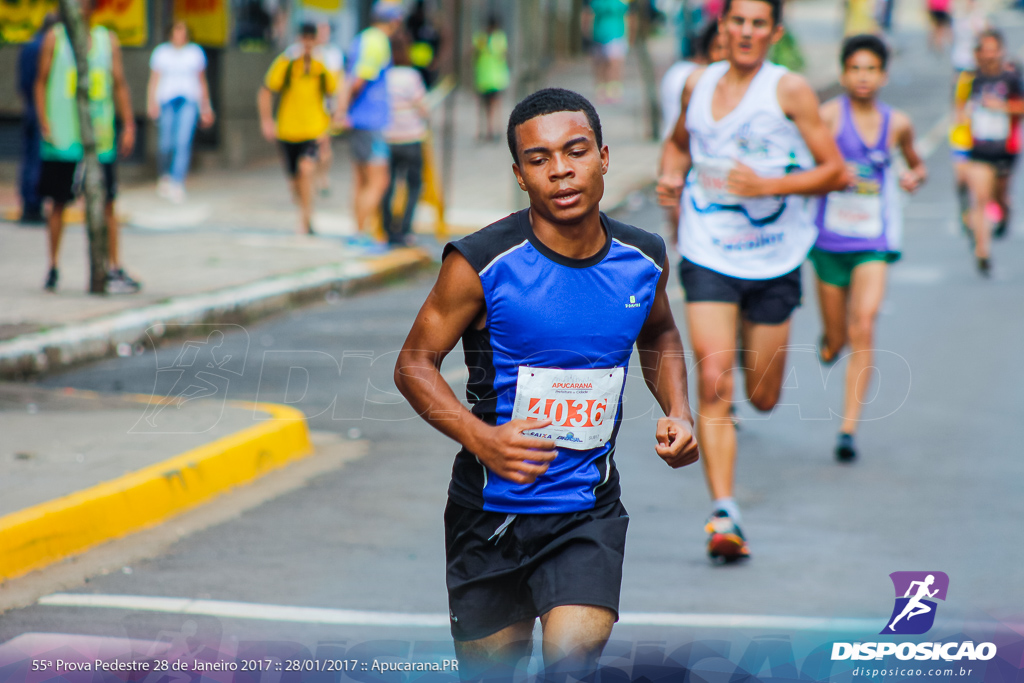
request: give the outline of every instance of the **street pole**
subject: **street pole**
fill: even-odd
[[[445,206],[451,206],[453,194],[454,148],[456,99],[459,95],[462,82],[463,60],[463,0],[453,0],[452,76],[455,80],[455,87],[445,100],[445,104],[442,137],[442,191],[444,195]]]
[[[90,109],[88,61],[90,27],[86,25],[75,0],[59,0],[61,14],[73,48],[77,75],[76,98],[81,142],[83,147],[84,187],[86,210],[86,223],[89,245],[90,275],[89,294],[105,294],[107,273],[108,237],[108,227],[105,219],[103,189],[95,136]]]
[[[636,10],[638,15],[637,51],[645,102],[650,126],[650,140],[658,141],[661,127],[661,113],[657,95],[657,87],[655,70],[648,46],[648,38],[651,31],[651,11],[649,2],[644,2]]]

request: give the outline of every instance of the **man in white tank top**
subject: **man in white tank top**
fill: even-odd
[[[843,160],[830,133],[819,117],[817,95],[803,78],[765,60],[770,47],[782,36],[781,0],[726,0],[719,30],[728,45],[729,59],[694,72],[687,80],[682,97],[680,117],[663,147],[658,193],[664,207],[682,206],[677,248],[681,255],[680,276],[686,293],[688,325],[697,362],[699,395],[698,427],[706,478],[715,504],[706,526],[710,558],[731,561],[750,556],[739,523],[739,511],[733,496],[736,431],[730,416],[737,328],[741,332],[746,393],[754,408],[770,411],[778,400],[783,379],[791,313],[800,302],[800,266],[815,240],[817,232],[806,206],[808,197],[842,189],[847,183]]]

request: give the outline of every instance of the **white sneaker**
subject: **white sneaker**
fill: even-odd
[[[166,198],[171,202],[175,204],[180,204],[184,202],[186,198],[185,190],[183,184],[171,181],[168,186]]]
[[[170,176],[164,175],[159,178],[156,187],[156,193],[160,198],[169,199],[169,191],[173,182]]]

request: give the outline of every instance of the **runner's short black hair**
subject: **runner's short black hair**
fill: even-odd
[[[303,37],[315,37],[317,34],[317,28],[315,24],[311,22],[303,22],[299,27],[299,35]]]
[[[858,51],[865,50],[874,54],[880,59],[882,71],[886,71],[889,55],[889,51],[883,40],[875,35],[865,34],[851,36],[845,40],[842,46],[840,57],[840,66],[844,69],[848,59]]]
[[[757,0],[766,3],[771,6],[773,21],[775,25],[779,25],[782,20],[782,10],[783,0]],[[722,12],[722,16],[727,15],[730,10],[733,0],[725,0]]]
[[[699,34],[696,41],[697,56],[707,59],[713,44],[718,35],[718,22],[713,20],[708,22]]]
[[[529,95],[517,104],[510,115],[507,130],[507,142],[514,161],[518,164],[516,127],[536,117],[559,112],[583,112],[595,134],[596,142],[599,148],[603,146],[601,123],[595,108],[590,101],[576,92],[560,88],[545,88]]]

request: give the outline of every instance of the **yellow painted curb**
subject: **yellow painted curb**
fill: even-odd
[[[239,485],[247,483],[292,461],[312,454],[312,447],[304,414],[296,409],[276,404],[232,402],[235,406],[269,413],[266,421],[164,461],[75,493],[0,517],[0,581],[17,577],[102,543],[160,523]]]

